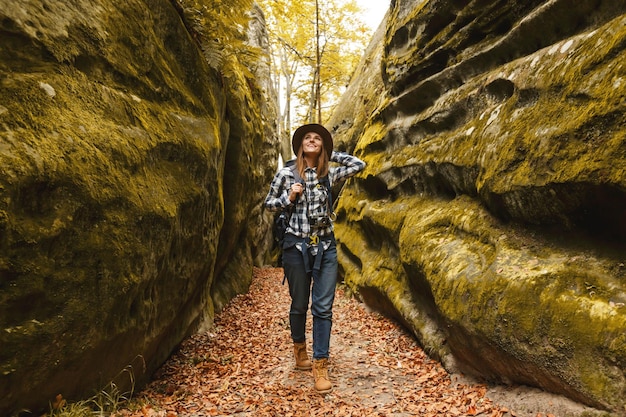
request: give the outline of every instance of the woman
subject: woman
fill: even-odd
[[[316,390],[320,393],[327,393],[333,390],[328,375],[329,344],[332,321],[332,313],[337,275],[337,255],[332,222],[334,218],[330,201],[330,185],[341,179],[351,176],[364,169],[365,163],[356,157],[343,153],[333,152],[333,142],[330,132],[320,124],[308,124],[297,128],[292,139],[292,148],[296,156],[294,169],[287,166],[279,170],[272,181],[264,206],[273,211],[285,208],[293,208],[283,245],[283,265],[291,296],[290,319],[291,336],[294,343],[294,352],[297,370],[313,370]],[[313,320],[313,363],[308,359],[305,336],[306,318],[310,295]],[[339,165],[331,168],[329,162],[334,162]]]

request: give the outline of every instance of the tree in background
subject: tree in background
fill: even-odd
[[[254,4],[254,0],[231,0],[227,3],[220,1],[215,2],[212,7],[208,7],[199,0],[177,0],[171,3],[180,13],[184,23],[194,40],[198,42],[209,65],[213,68],[228,75],[234,61],[243,64],[237,66],[237,71],[246,70],[254,66],[262,51],[257,51],[246,44],[250,21],[250,17],[242,14],[238,10],[251,10]],[[251,72],[245,72],[246,77],[255,77]],[[246,51],[245,55],[240,51]]]
[[[344,91],[372,35],[371,31],[360,18],[362,10],[353,0],[258,0],[264,12],[270,40],[273,80],[275,87],[280,96],[279,133],[281,137],[281,155],[284,160],[291,159],[290,133],[293,121],[297,125],[311,122],[324,123],[330,116],[341,95]],[[316,101],[318,84],[320,99]],[[322,120],[317,120],[320,113]]]

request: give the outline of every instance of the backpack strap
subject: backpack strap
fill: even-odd
[[[328,196],[327,202],[328,204],[328,212],[329,218],[333,213],[333,209],[332,192],[331,187],[330,180],[328,175],[327,175],[319,179],[319,182],[325,186],[327,190]],[[297,160],[293,159],[288,161],[285,165],[289,167],[293,174],[296,182],[303,183],[305,182],[301,177],[297,169],[295,161]]]
[[[295,178],[296,182],[303,183],[304,183],[304,181],[301,177],[297,169],[295,162],[297,160],[293,159],[289,161],[285,164],[285,165],[289,167],[291,171]]]
[[[327,197],[328,195],[327,202],[328,216],[334,220],[333,211],[332,191],[331,186],[329,175],[326,175],[326,176],[319,178],[319,183],[324,185],[326,187],[327,191]]]

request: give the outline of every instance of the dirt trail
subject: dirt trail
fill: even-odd
[[[490,387],[448,374],[438,362],[429,359],[413,338],[394,322],[378,314],[370,312],[359,302],[345,296],[340,288],[337,293],[331,342],[331,362],[330,375],[334,385],[333,393],[321,396],[314,391],[311,372],[295,370],[288,325],[289,297],[287,287],[282,285],[282,269],[276,268],[256,269],[249,293],[235,298],[215,320],[215,328],[209,332],[193,336],[183,342],[180,348],[157,373],[149,386],[135,396],[134,408],[121,410],[120,416],[282,416],[516,416],[520,417],[555,416],[593,416],[597,412],[560,397],[521,387]],[[309,351],[311,319],[308,323]]]

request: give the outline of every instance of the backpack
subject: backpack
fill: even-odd
[[[294,205],[289,206],[291,207],[286,208],[275,214],[273,224],[273,233],[274,241],[278,248],[279,253],[278,256],[278,267],[282,266],[282,250],[284,238],[289,224]],[[326,176],[320,179],[320,183],[326,186],[328,194],[328,204],[332,212],[332,193],[328,176]],[[304,180],[301,178],[299,173],[295,164],[295,160],[291,160],[286,164],[291,170],[295,178],[296,182],[304,183]]]

